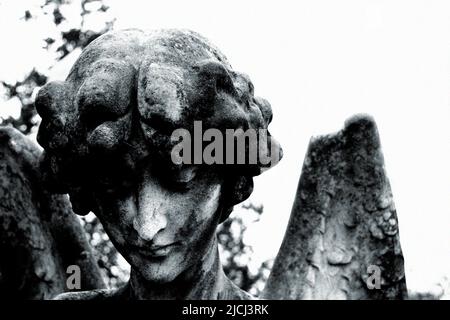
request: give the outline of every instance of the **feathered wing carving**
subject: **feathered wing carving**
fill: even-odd
[[[2,127],[0,133],[0,297],[27,299],[49,299],[59,293],[67,291],[66,280],[70,274],[66,273],[68,265],[79,265],[81,273],[81,286],[83,290],[103,288],[104,284],[99,269],[85,235],[84,231],[72,210],[67,195],[51,195],[42,181],[42,173],[39,166],[41,151],[37,145],[15,129]]]
[[[263,296],[268,299],[403,299],[407,297],[403,257],[399,239],[398,222],[389,181],[386,175],[377,128],[373,119],[368,116],[356,116],[348,120],[343,130],[335,134],[312,138],[305,160],[296,196],[286,234],[275,262]]]

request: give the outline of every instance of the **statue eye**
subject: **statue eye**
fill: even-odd
[[[183,191],[188,191],[191,186],[193,181],[195,181],[195,178],[197,174],[197,167],[191,166],[184,166],[180,168],[173,169],[171,173],[171,184],[175,189]]]
[[[188,167],[182,168],[178,174],[178,177],[179,181],[184,182],[189,182],[195,178],[197,171],[197,167],[190,166]]]

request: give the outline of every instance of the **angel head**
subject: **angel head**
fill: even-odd
[[[205,258],[215,245],[215,230],[218,224],[227,218],[234,206],[249,197],[253,188],[253,178],[277,162],[264,163],[259,162],[230,164],[223,163],[203,164],[173,163],[171,154],[178,142],[173,139],[173,132],[178,129],[193,132],[195,123],[201,121],[203,130],[214,129],[222,133],[229,129],[253,130],[260,132],[267,129],[272,117],[270,105],[263,99],[254,96],[253,86],[248,76],[233,70],[224,55],[204,38],[194,32],[178,30],[162,30],[146,32],[139,30],[125,30],[105,34],[94,41],[84,50],[65,81],[48,83],[39,92],[35,103],[42,120],[37,139],[44,149],[42,164],[46,179],[56,193],[68,193],[74,210],[77,214],[84,215],[91,211],[97,215],[114,244],[133,268],[149,281],[169,282]],[[268,133],[257,148],[266,154],[277,152],[275,159],[281,158],[281,147]]]

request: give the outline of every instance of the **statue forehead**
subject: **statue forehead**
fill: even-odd
[[[225,56],[213,45],[205,38],[195,32],[188,30],[169,29],[144,31],[136,29],[131,29],[108,33],[94,40],[82,53],[72,68],[66,81],[76,83],[91,75],[96,71],[95,65],[104,60],[109,62],[110,65],[113,60],[114,62],[128,65],[138,71],[144,63],[148,65],[152,63],[182,70],[188,69],[205,60],[214,60],[222,64],[228,69],[232,69]],[[111,66],[111,71],[114,71]]]

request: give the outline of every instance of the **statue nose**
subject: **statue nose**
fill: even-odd
[[[141,182],[138,187],[136,197],[136,210],[133,222],[133,227],[136,231],[139,238],[145,241],[152,241],[157,234],[166,228],[168,221],[168,214],[170,210],[170,206],[167,205],[168,203],[169,196],[166,190],[152,177],[148,168],[143,173]]]
[[[139,237],[143,240],[147,241],[151,241],[158,233],[166,228],[167,224],[167,219],[165,215],[161,212],[157,212],[157,209],[152,212],[145,211],[140,213],[135,217],[133,223],[133,227],[136,231]]]

